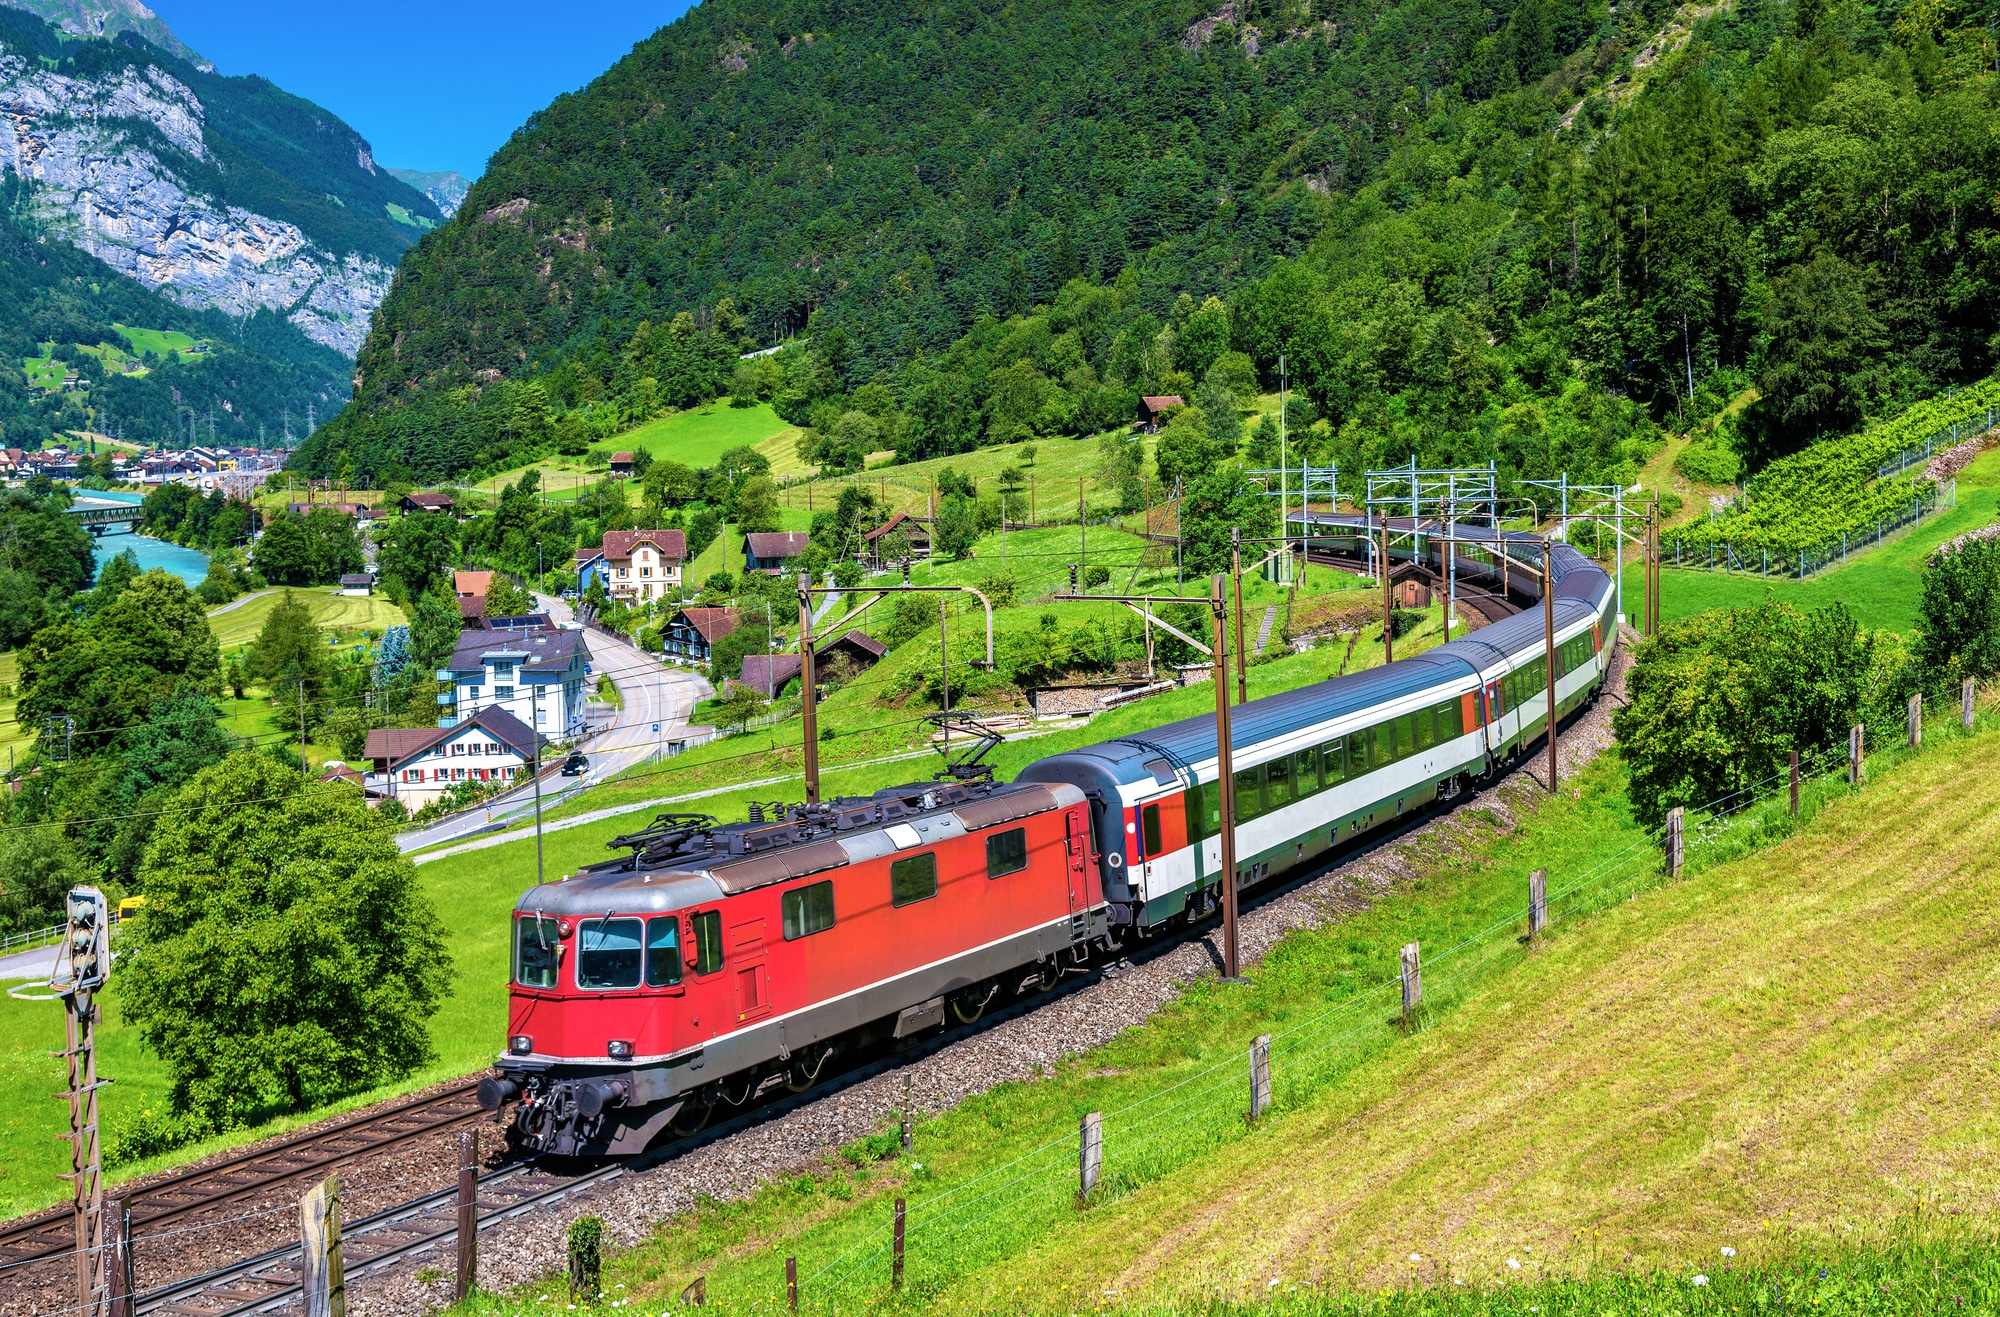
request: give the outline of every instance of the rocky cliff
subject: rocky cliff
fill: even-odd
[[[0,167],[35,183],[28,206],[40,226],[183,305],[244,316],[265,308],[281,313],[312,339],[353,357],[365,336],[370,314],[387,293],[399,252],[443,216],[431,200],[376,167],[366,142],[332,115],[255,78],[220,78],[127,34],[114,41],[58,42],[61,59],[52,59],[42,32],[8,12],[0,22]]]
[[[395,177],[422,192],[435,204],[447,219],[454,217],[470,186],[470,181],[454,171],[421,171],[397,168],[391,168],[387,171]]]

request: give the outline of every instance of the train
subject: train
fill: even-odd
[[[665,1134],[684,1136],[776,1089],[808,1090],[842,1057],[909,1042],[976,1019],[993,1003],[1036,993],[1144,940],[1178,936],[1216,910],[1221,894],[1219,757],[1213,716],[1201,716],[1036,760],[1011,781],[951,776],[822,803],[754,805],[743,823],[671,813],[609,844],[625,855],[525,891],[514,906],[508,1039],[479,1095],[488,1111],[514,1106],[508,1137],[522,1152],[570,1157],[635,1156]],[[1561,543],[1552,555],[1555,672],[1550,673],[1543,609],[1532,608],[1409,658],[1248,702],[1230,711],[1238,886],[1248,892],[1497,775],[1548,729],[1547,681],[1554,678],[1559,719],[1594,697],[1608,672],[1618,624],[1614,583],[1599,564]],[[1539,560],[1540,539],[1458,527],[1458,537],[1489,536],[1485,562]],[[1539,593],[1515,571],[1514,590]]]

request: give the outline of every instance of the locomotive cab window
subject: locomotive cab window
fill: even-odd
[[[554,919],[531,917],[517,920],[516,960],[515,982],[523,987],[551,989],[556,987],[560,945],[557,925]]]
[[[577,985],[579,989],[619,989],[638,987],[640,980],[641,956],[641,921],[635,918],[612,919],[580,920],[578,930]]]
[[[1024,828],[1016,828],[989,836],[985,841],[988,879],[996,878],[1025,870],[1027,866],[1027,847]]]
[[[656,988],[679,984],[682,976],[679,945],[679,919],[672,915],[650,918],[646,922],[645,986]]]
[[[936,854],[928,852],[894,861],[890,867],[892,906],[900,907],[931,898],[938,893]],[[825,926],[831,926],[831,883],[818,885],[827,887],[827,910]],[[789,936],[791,921],[788,913],[786,922]]]
[[[832,881],[826,880],[786,892],[781,899],[782,924],[784,940],[793,940],[831,928],[834,923],[834,898]]]
[[[1158,803],[1144,805],[1141,811],[1141,832],[1144,855],[1149,858],[1158,857],[1165,847],[1162,832],[1161,807]]]
[[[723,958],[720,911],[705,911],[692,916],[690,921],[695,952],[695,971],[698,976],[714,973],[722,966]]]

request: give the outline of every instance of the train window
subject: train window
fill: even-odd
[[[1462,700],[1454,699],[1437,706],[1434,711],[1438,738],[1441,743],[1461,737],[1464,733]]]
[[[616,989],[637,987],[640,981],[641,959],[641,921],[635,918],[618,919],[603,918],[578,922],[577,986],[581,989]]]
[[[1407,714],[1394,720],[1396,735],[1396,758],[1401,759],[1415,752],[1415,739],[1414,716]]]
[[[648,918],[646,929],[645,984],[649,987],[662,987],[677,984],[681,981],[682,969],[679,947],[679,919],[675,916]]]
[[[1435,743],[1435,727],[1432,709],[1422,709],[1414,712],[1413,717],[1415,729],[1415,748],[1419,751],[1431,748]]]
[[[986,840],[986,861],[989,880],[1024,870],[1027,866],[1027,847],[1024,828],[1015,828],[1001,833],[989,835]]]
[[[1339,738],[1321,745],[1318,752],[1323,784],[1328,787],[1338,784],[1345,778],[1343,743]]]
[[[1274,810],[1289,804],[1294,798],[1290,757],[1270,761],[1265,767],[1267,810]]]
[[[1186,811],[1189,824],[1189,844],[1193,845],[1204,838],[1217,835],[1219,831],[1220,803],[1220,790],[1217,784],[1209,783],[1190,788],[1187,794]]]
[[[723,962],[720,911],[706,911],[693,916],[690,921],[696,953],[695,969],[698,976],[710,974],[721,968]]]
[[[516,983],[524,987],[550,989],[557,987],[557,969],[559,958],[559,936],[556,920],[531,917],[517,920]]]
[[[893,861],[890,867],[892,906],[899,907],[935,897],[938,889],[937,870],[935,853],[929,852]],[[831,924],[831,889],[828,883],[828,907],[827,926]],[[787,929],[791,925],[788,916]]]
[[[1263,811],[1260,790],[1261,768],[1251,768],[1237,771],[1234,776],[1234,816],[1237,823],[1247,822],[1259,816]]]
[[[1144,806],[1141,811],[1141,826],[1143,853],[1148,858],[1158,857],[1164,849],[1164,843],[1160,804],[1152,803]]]
[[[1319,752],[1315,747],[1295,752],[1293,759],[1293,787],[1296,798],[1302,798],[1321,789],[1321,782],[1318,769]]]
[[[1359,776],[1369,770],[1369,756],[1368,752],[1369,738],[1367,732],[1355,732],[1346,737],[1346,772],[1349,777]]]
[[[781,899],[782,928],[785,940],[794,940],[832,927],[834,923],[833,883],[829,879],[786,892]]]

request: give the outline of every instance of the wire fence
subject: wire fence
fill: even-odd
[[[1999,415],[1990,407],[1979,418],[1963,420],[1942,428],[1919,443],[1911,446],[1878,466],[1877,477],[1884,478],[1899,475],[1911,466],[1927,462],[1939,449],[1940,443],[1945,448],[1953,447],[1963,440],[1992,430]]]
[[[1921,524],[1925,517],[1956,507],[1956,478],[1914,492],[1909,505],[1870,524],[1834,535],[1814,546],[1791,550],[1774,550],[1762,545],[1738,545],[1733,542],[1688,543],[1670,537],[1666,542],[1673,550],[1672,566],[1676,568],[1803,580],[1830,568],[1846,564],[1850,555],[1879,547],[1901,532]]]
[[[1024,1238],[1086,1225],[1089,1208],[1173,1175],[1226,1144],[1250,1137],[1255,1126],[1248,1118],[1251,1084],[1247,1054],[1233,1054],[1102,1115],[1103,1172],[1088,1200],[1079,1194],[1079,1134],[1071,1129],[971,1179],[909,1203],[899,1269],[890,1219],[839,1251],[800,1283],[801,1301],[826,1311],[875,1306],[898,1270],[906,1286],[937,1290],[1018,1250]],[[1404,976],[1384,978],[1301,1021],[1285,1022],[1269,1033],[1269,1064],[1276,1110],[1293,1107],[1349,1073],[1526,953],[1532,912],[1524,903],[1421,961],[1422,1006],[1414,1019],[1404,1016]],[[1682,877],[1710,868],[1780,840],[1848,789],[1849,747],[1840,744],[1800,756],[1796,815],[1789,800],[1793,776],[1788,768],[1682,813]],[[1664,823],[1550,888],[1546,899],[1547,924],[1560,927],[1603,911],[1669,878],[1666,845],[1672,823]],[[1865,726],[1865,742],[1892,761],[1907,748],[1909,725],[1901,720],[1880,718]],[[1924,728],[1956,727],[1959,711],[1925,708]],[[766,1298],[783,1301],[775,1287]]]

